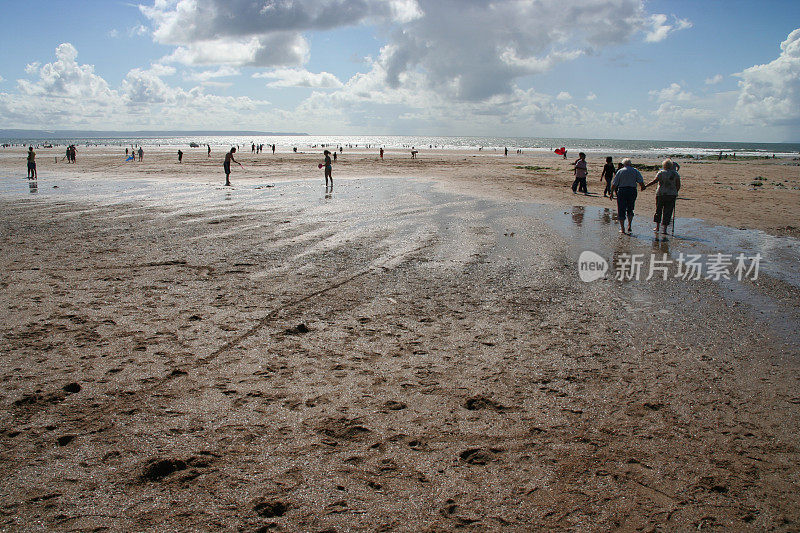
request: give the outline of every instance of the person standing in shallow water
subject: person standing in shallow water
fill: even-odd
[[[328,186],[328,181],[330,178],[330,187],[333,188],[332,169],[331,152],[325,149],[324,154],[325,158],[324,163],[324,169],[325,181],[326,189]]]
[[[634,210],[637,193],[636,187],[637,182],[644,191],[644,183],[642,175],[637,169],[632,166],[632,162],[628,157],[622,160],[623,168],[617,171],[612,182],[612,195],[615,191],[617,195],[618,214],[618,218],[620,225],[620,233],[625,234],[625,220],[628,219],[627,232],[629,235],[632,230],[632,221],[634,214]]]
[[[228,153],[226,153],[225,158],[223,165],[224,170],[226,178],[225,186],[231,186],[229,178],[231,171],[230,166],[231,162],[236,162],[234,163],[240,164],[235,159],[233,154],[236,152],[236,148],[232,147]]]
[[[653,231],[659,234],[660,227],[666,235],[668,226],[671,222],[677,197],[681,184],[679,175],[673,163],[669,158],[662,162],[662,170],[658,172],[655,179],[643,187],[643,189],[652,185],[658,183],[658,188],[656,194],[656,211],[654,217],[655,226]]]
[[[27,175],[28,179],[37,179],[37,175],[35,158],[36,154],[34,151],[32,146],[29,146],[29,150],[27,156],[27,169],[28,173]]]

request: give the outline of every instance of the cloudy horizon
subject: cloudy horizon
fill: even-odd
[[[531,1],[431,0],[157,0],[137,5],[90,2],[61,17],[43,21],[23,5],[6,8],[6,53],[0,62],[0,115],[4,128],[94,130],[218,130],[299,131],[315,134],[431,135],[599,138],[771,142],[800,142],[800,48],[799,7],[789,2],[710,4],[632,0]]]

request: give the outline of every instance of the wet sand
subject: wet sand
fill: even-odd
[[[315,156],[289,155],[251,177],[234,168],[233,188],[220,187],[218,162],[181,166],[155,161],[104,171],[82,158],[69,170],[41,169],[35,195],[24,179],[2,179],[2,327],[0,439],[0,527],[12,530],[234,530],[253,531],[637,529],[794,530],[800,522],[799,482],[798,242],[764,221],[743,231],[716,221],[681,218],[675,238],[655,239],[650,231],[648,197],[640,200],[634,236],[621,236],[603,198],[573,197],[564,176],[545,177],[532,194],[503,160],[481,159],[480,168],[500,164],[499,184],[483,189],[490,176],[472,175],[451,156],[416,175],[410,161],[389,161],[385,172],[347,174],[344,159],[335,168],[336,189],[325,192]],[[720,280],[579,281],[576,257],[587,248],[609,258],[632,253],[762,253],[763,269],[757,281]],[[797,172],[796,167],[759,163],[758,172]],[[284,179],[304,156],[312,170]]]
[[[432,178],[450,191],[474,193],[489,198],[561,205],[580,205],[615,208],[615,204],[602,196],[604,185],[599,181],[605,157],[590,154],[588,161],[588,188],[591,196],[571,195],[573,157],[567,160],[549,153],[533,152],[503,156],[501,151],[461,151],[421,149],[417,159],[410,159],[410,150],[389,149],[381,161],[376,150],[346,149],[334,164],[334,178],[373,177],[409,178],[416,177]],[[758,229],[774,235],[789,235],[800,239],[800,158],[697,160],[682,156],[675,159],[681,166],[682,188],[677,216],[703,219],[710,223],[738,228]],[[212,157],[207,157],[206,148],[183,148],[183,164],[178,163],[175,148],[146,146],[143,162],[124,162],[124,147],[78,147],[78,165],[64,163],[62,147],[36,150],[40,179],[69,177],[100,180],[149,179],[224,184],[222,161],[229,146],[213,146]],[[324,183],[323,172],[317,165],[323,161],[322,148],[299,147],[298,153],[279,145],[277,153],[250,154],[249,147],[235,156],[245,167],[233,165],[232,180],[233,185],[255,185],[280,181],[316,179]],[[0,148],[0,176],[10,178],[25,175],[25,148]],[[639,222],[646,224],[652,219],[655,192],[655,188],[639,195]],[[634,164],[660,165],[664,157],[634,158]],[[656,171],[643,171],[646,182],[655,177]],[[629,154],[610,154],[616,162]]]

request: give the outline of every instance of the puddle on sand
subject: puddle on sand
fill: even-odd
[[[681,254],[700,255],[704,263],[711,254],[729,254],[734,258],[740,253],[750,257],[760,254],[758,282],[738,280],[731,265],[731,279],[707,280],[672,280],[681,283],[714,283],[719,289],[715,292],[724,297],[727,304],[747,309],[753,322],[770,327],[777,337],[795,347],[800,346],[800,314],[796,301],[781,302],[773,295],[800,288],[800,241],[790,237],[776,237],[759,230],[745,230],[709,224],[699,219],[677,218],[675,235],[656,235],[652,230],[650,206],[641,206],[639,215],[635,218],[633,235],[619,235],[615,209],[607,208],[576,206],[571,208],[531,205],[530,216],[538,217],[545,216],[549,225],[568,242],[568,256],[575,261],[583,250],[595,251],[612,264],[623,254],[643,254],[645,263],[642,269],[642,280],[623,283],[631,300],[651,307],[654,301],[663,302],[668,295],[664,292],[666,281],[651,282],[644,279],[652,253],[660,260],[665,253],[674,265]],[[681,307],[682,296],[679,292],[673,296]],[[772,289],[761,287],[772,284]]]
[[[706,255],[719,253],[736,255],[742,253],[749,257],[761,253],[760,272],[800,289],[800,241],[790,237],[776,237],[759,230],[744,230],[709,224],[699,219],[677,218],[675,235],[656,235],[652,230],[651,211],[643,206],[634,221],[633,235],[619,235],[615,209],[583,206],[563,207],[531,205],[530,216],[545,217],[548,224],[569,242],[570,257],[577,258],[581,251],[591,250],[608,259],[622,253],[660,254],[665,253],[676,260],[680,253]]]

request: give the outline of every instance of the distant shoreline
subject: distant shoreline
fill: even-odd
[[[120,146],[145,145],[182,147],[190,144],[220,146],[250,146],[251,144],[286,145],[300,149],[312,149],[322,146],[341,146],[348,149],[358,148],[367,149],[404,149],[464,151],[488,155],[502,153],[506,148],[512,153],[551,153],[557,147],[567,147],[569,157],[575,158],[580,151],[597,156],[663,157],[705,159],[733,157],[757,157],[799,158],[800,154],[800,143],[757,143],[706,141],[674,141],[535,137],[415,136],[387,135],[326,135],[303,133],[243,131],[239,132],[190,130],[161,132],[142,130],[134,132],[85,130],[54,130],[48,131],[13,129],[0,130],[0,143],[4,146],[42,146],[67,144]]]

